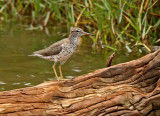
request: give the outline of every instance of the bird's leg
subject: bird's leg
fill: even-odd
[[[56,77],[59,82],[59,78],[56,71],[55,67],[56,63],[53,65],[53,69]]]
[[[59,68],[61,79],[63,79],[62,68],[61,70],[61,65],[60,63]]]

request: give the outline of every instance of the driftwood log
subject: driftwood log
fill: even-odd
[[[160,115],[160,50],[158,50],[139,59],[128,62],[97,70],[94,72],[80,76],[70,80],[56,81],[49,81],[33,87],[24,88],[15,90],[0,92],[0,116],[28,116],[32,115],[61,116],[105,116],[103,115],[116,116],[122,115],[127,116],[156,116]]]

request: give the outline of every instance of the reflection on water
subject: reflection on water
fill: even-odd
[[[53,63],[49,61],[36,57],[27,56],[29,55],[33,52],[37,50],[42,49],[59,40],[67,36],[66,30],[62,30],[62,28],[51,28],[50,35],[46,35],[45,32],[41,31],[32,31],[26,30],[20,26],[15,25],[17,26],[3,26],[3,27],[0,31],[0,91],[8,90],[36,85],[45,81],[47,81],[55,79],[55,77],[52,68]],[[104,49],[96,51],[95,52],[92,48],[92,42],[88,37],[83,39],[87,40],[86,41],[82,43],[75,54],[62,66],[63,74],[65,78],[72,78],[95,70],[104,67],[106,63],[106,58],[114,52],[109,50]],[[144,55],[144,53],[136,52],[138,50],[134,50],[127,52],[128,48],[129,47],[126,47],[118,51],[114,60],[113,59],[113,64],[115,64],[128,61],[135,59]]]

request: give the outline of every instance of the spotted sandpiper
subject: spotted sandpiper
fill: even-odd
[[[63,78],[63,73],[62,75],[61,65],[63,65],[67,60],[75,51],[79,43],[79,40],[78,40],[80,36],[85,35],[92,35],[92,34],[85,32],[80,28],[74,27],[76,28],[71,27],[69,37],[61,40],[55,43],[44,49],[37,51],[33,53],[33,56],[38,56],[38,57],[52,61],[54,61],[53,69],[56,77],[58,81],[59,79],[59,78],[56,71],[55,66],[57,62],[60,62],[59,69],[60,75],[62,80]]]

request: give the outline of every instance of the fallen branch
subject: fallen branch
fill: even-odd
[[[77,116],[95,116],[112,115],[117,116],[121,115],[128,116],[137,116],[152,115],[156,116],[160,115],[160,101],[159,103],[160,95],[160,50],[158,50],[139,59],[128,62],[97,70],[94,72],[74,78],[74,79],[63,81],[49,81],[33,87],[24,88],[15,90],[0,92],[0,116],[5,116],[40,115]]]

